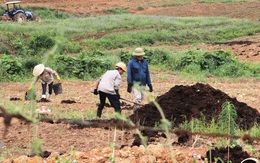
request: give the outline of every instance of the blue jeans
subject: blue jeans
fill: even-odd
[[[51,84],[43,83],[42,84],[42,95],[46,95],[47,86],[48,84],[48,92],[50,96],[52,93],[53,86],[53,82],[49,83]]]

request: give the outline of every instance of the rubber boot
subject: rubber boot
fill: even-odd
[[[97,117],[101,118],[102,111],[103,110],[99,109],[97,111]]]

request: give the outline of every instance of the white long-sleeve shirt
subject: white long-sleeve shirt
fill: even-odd
[[[116,94],[115,90],[118,90],[120,86],[122,79],[120,73],[119,74],[118,70],[108,70],[98,81],[99,85],[98,86],[98,90],[104,92],[104,93],[113,94],[113,95]]]

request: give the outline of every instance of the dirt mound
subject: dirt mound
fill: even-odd
[[[61,104],[65,103],[70,104],[76,103],[76,101],[74,100],[63,100],[62,99]]]
[[[13,97],[9,99],[11,100],[9,101],[22,101],[21,98]]]
[[[51,102],[51,101],[45,98],[41,98],[40,100],[37,100],[37,102]]]
[[[237,99],[229,97],[227,94],[210,86],[211,85],[198,83],[196,85],[190,86],[177,85],[164,94],[160,96],[158,96],[156,100],[163,110],[165,117],[169,120],[176,126],[187,120],[189,121],[194,118],[200,118],[205,115],[206,120],[210,122],[213,118],[217,119],[219,114],[222,109],[222,104],[225,102],[229,102],[234,105],[238,115],[236,122],[240,128],[245,129],[249,129],[256,123],[260,123],[260,113],[255,109],[251,107],[244,103],[237,101]],[[132,115],[130,117],[133,122],[146,126],[155,127],[156,122],[160,122],[161,117],[156,107],[151,103],[146,105],[138,110]]]
[[[221,160],[219,160],[215,163],[227,162],[230,161],[235,163],[236,162],[240,162],[247,158],[251,157],[250,156],[247,152],[242,150],[242,147],[238,146],[233,147],[235,148],[229,148],[228,150],[228,147],[224,148],[223,147],[219,148],[215,147],[217,148],[207,151],[206,156],[208,160],[212,159],[213,158],[221,158]]]

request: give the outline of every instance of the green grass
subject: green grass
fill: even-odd
[[[122,54],[131,56],[132,50],[138,46],[152,46],[175,45],[207,43],[227,41],[236,38],[255,34],[260,32],[260,28],[259,23],[254,23],[244,19],[230,19],[222,17],[199,17],[193,18],[189,17],[183,18],[177,17],[121,14],[119,15],[112,15],[91,17],[77,18],[73,17],[50,19],[45,19],[41,22],[26,22],[22,23],[12,22],[1,22],[0,29],[1,43],[0,48],[0,52],[8,53],[9,58],[5,56],[5,61],[0,61],[4,68],[0,73],[3,76],[7,75],[7,78],[0,78],[0,81],[23,80],[27,78],[31,74],[28,74],[38,62],[48,63],[53,69],[59,69],[61,74],[66,78],[77,78],[85,80],[89,80],[103,74],[102,68],[112,67],[114,63],[122,58]],[[163,50],[158,49],[152,52],[148,59],[151,64],[163,69],[162,64],[169,65],[174,70],[174,56],[168,57],[173,52],[168,52],[167,49]],[[239,76],[252,76],[258,78],[258,64],[254,65],[242,65],[242,68],[238,72]],[[232,75],[232,70],[236,71],[241,64],[235,65],[226,65],[217,71],[211,72],[210,75],[225,76]],[[181,74],[190,73],[191,71],[200,70],[196,64],[185,67]],[[96,63],[105,63],[97,69],[93,69],[93,65],[89,65],[94,58]],[[72,64],[75,65],[71,71],[66,73],[65,67]],[[66,55],[69,57],[63,57],[63,62],[57,62],[59,55]],[[125,57],[123,61],[128,62],[131,57]],[[206,76],[210,73],[205,72],[200,76]],[[163,60],[159,56],[164,56],[168,58]],[[111,60],[111,66],[105,65]],[[121,48],[130,50],[122,52]],[[230,75],[224,69],[229,69]],[[26,61],[23,60],[29,57]],[[75,64],[68,62],[75,62]]]
[[[180,127],[181,129],[194,132],[209,133],[213,133],[226,134],[228,134],[223,131],[222,124],[218,123],[214,118],[210,121],[212,122],[206,122],[205,119],[204,120],[203,117],[200,119],[194,119],[190,121],[186,121],[181,124]],[[238,128],[235,128],[234,130],[234,134],[232,135],[242,136],[245,134],[247,134],[251,136],[252,137],[259,137],[259,130],[260,128],[258,124],[256,124],[249,130],[242,130]]]
[[[226,36],[222,39],[228,39],[256,33],[260,31],[258,24],[252,23],[246,20],[233,19],[229,19],[221,17],[207,18],[208,17],[188,18],[178,18],[163,16],[150,16],[138,15],[124,14],[122,15],[116,15],[80,18],[71,18],[54,20],[50,19],[46,19],[39,23],[33,22],[20,23],[14,22],[3,22],[0,27],[1,32],[0,33],[5,35],[20,34],[22,33],[27,36],[31,36],[43,34],[47,34],[53,37],[70,37],[71,39],[84,34],[82,37],[99,32],[117,30],[117,32],[110,34],[108,40],[112,37],[116,39],[115,41],[120,41],[121,38],[133,36],[133,40],[135,35],[143,35],[143,37],[155,37],[160,41],[168,40],[178,44],[179,40],[190,39],[190,40],[211,41],[216,41],[209,38],[211,37],[205,37],[210,33],[214,33],[216,40]],[[163,39],[168,33],[172,37],[174,37],[174,41],[168,38]],[[123,29],[123,33],[119,31]],[[156,35],[152,33],[156,31]],[[182,39],[183,35],[186,38]],[[122,34],[127,36],[121,36]],[[101,41],[104,38],[100,38]]]

